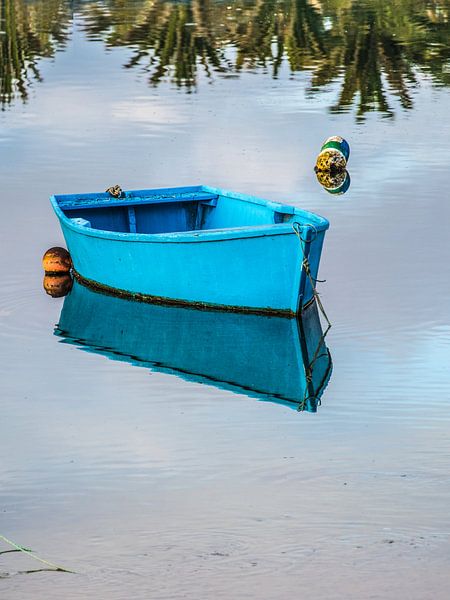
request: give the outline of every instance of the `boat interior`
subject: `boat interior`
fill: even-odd
[[[78,196],[56,196],[56,202],[66,216],[80,226],[114,232],[152,234],[249,227],[253,227],[291,222],[294,218],[292,207],[253,202],[249,199],[244,199],[197,190],[193,191],[158,193],[128,192],[119,198],[114,198],[106,194]]]

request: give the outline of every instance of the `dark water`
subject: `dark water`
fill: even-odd
[[[10,600],[109,598],[169,599],[182,598],[376,598],[447,599],[450,582],[450,397],[449,160],[450,4],[446,1],[378,1],[90,2],[0,0],[0,171],[3,209],[0,224],[0,380],[2,403],[0,477],[0,533],[77,573],[19,573],[41,565],[18,553],[0,555],[0,597]],[[333,326],[325,338],[334,366],[316,413],[292,410],[291,402],[275,402],[304,371],[298,340],[286,350],[279,331],[269,327],[258,345],[258,326],[206,319],[213,335],[174,339],[174,316],[136,315],[98,299],[102,316],[87,331],[89,299],[69,308],[74,296],[54,300],[43,293],[40,260],[44,250],[63,241],[48,201],[49,194],[99,190],[118,182],[126,189],[204,183],[296,204],[330,219],[321,268],[321,296]],[[350,141],[351,189],[343,196],[331,196],[317,183],[312,167],[323,139],[336,133]],[[73,336],[59,323],[62,306],[75,320]],[[232,330],[239,331],[234,357],[231,343],[218,350]],[[171,344],[161,344],[165,321],[172,327]],[[184,333],[198,326],[183,316]],[[211,343],[212,352],[201,352],[201,343]],[[140,337],[135,318],[146,324]],[[275,364],[280,378],[269,375]]]

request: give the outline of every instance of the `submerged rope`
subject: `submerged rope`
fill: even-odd
[[[23,552],[28,555],[32,558],[52,568],[51,570],[69,573],[74,573],[74,571],[61,567],[51,562],[41,558],[36,555],[32,553],[32,551],[19,545],[0,534],[0,539],[11,546],[17,551]]]
[[[311,272],[309,261],[306,255],[305,248],[306,244],[314,240],[317,235],[317,229],[311,224],[306,224],[305,227],[311,227],[315,237],[311,240],[304,240],[301,235],[303,227],[299,222],[293,222],[292,227],[300,242],[300,245],[303,257],[302,266],[310,282],[314,298],[315,298],[319,308],[325,319],[329,327],[331,327],[331,323],[326,313],[316,288],[316,282],[324,282],[325,280],[314,279]]]
[[[308,365],[304,365],[305,377],[307,384],[302,402],[299,405],[297,411],[300,412],[304,411],[307,405],[311,400],[315,400],[320,407],[321,403],[321,399],[317,396],[318,390],[314,389],[313,375],[314,365],[316,361],[323,357],[327,357],[330,358],[329,350],[325,346],[325,350],[323,352],[321,349],[325,342],[325,338],[331,326],[330,324],[320,338],[316,349],[312,359]],[[308,385],[313,385],[313,393],[309,393],[308,389]]]

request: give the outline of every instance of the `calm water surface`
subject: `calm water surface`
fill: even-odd
[[[0,533],[77,573],[22,573],[40,565],[19,553],[0,555],[0,596],[8,600],[106,598],[110,599],[371,598],[447,599],[450,582],[450,285],[449,196],[450,6],[448,1],[254,0],[222,2],[86,2],[0,0],[0,171],[3,209],[0,224],[0,380],[1,384]],[[326,338],[334,368],[316,413],[302,412],[248,388],[268,385],[271,365],[279,368],[279,378],[270,379],[288,393],[304,365],[296,340],[278,328],[255,325],[187,317],[177,344],[176,313],[141,314],[95,297],[96,312],[89,313],[90,300],[52,299],[42,291],[41,255],[48,247],[64,243],[48,201],[49,194],[102,190],[118,182],[126,189],[204,183],[290,203],[326,216],[331,222],[321,266],[321,296],[333,325]],[[323,139],[336,133],[345,136],[351,143],[351,187],[344,196],[332,196],[317,183],[312,167]],[[233,354],[229,332],[238,331]],[[162,344],[166,322],[172,337]]]

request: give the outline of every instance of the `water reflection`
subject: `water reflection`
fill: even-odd
[[[203,69],[209,78],[214,73],[236,73],[244,69],[269,71],[276,78],[283,60],[287,60],[292,72],[307,70],[313,72],[309,94],[316,94],[331,83],[338,80],[340,89],[337,102],[331,108],[331,112],[342,112],[356,106],[358,118],[370,111],[378,111],[392,117],[394,110],[389,94],[397,96],[403,108],[408,109],[413,106],[412,91],[420,79],[419,69],[431,74],[435,83],[447,86],[450,82],[450,72],[443,67],[450,58],[450,5],[449,1],[401,0],[392,3],[352,0],[279,0],[239,1],[228,3],[194,0],[184,3],[136,1],[125,5],[119,0],[111,0],[88,9],[86,27],[90,35],[101,35],[109,46],[129,46],[135,51],[126,67],[139,66],[147,72],[151,85],[167,79],[188,90],[195,86],[198,70]]]
[[[112,359],[125,361],[154,370],[176,375],[188,380],[212,385],[261,399],[288,405],[299,410],[315,412],[330,376],[332,367],[330,354],[324,343],[324,338],[316,307],[310,307],[302,320],[289,319],[193,310],[139,303],[97,293],[75,282],[72,291],[65,299],[56,333],[68,343],[74,344],[87,351],[102,354]]]
[[[87,39],[104,41],[108,48],[123,46],[131,48],[131,56],[124,67],[142,69],[153,87],[163,81],[170,81],[179,87],[191,92],[197,84],[200,70],[208,77],[236,75],[245,70],[267,73],[276,78],[283,63],[287,62],[292,72],[307,71],[311,73],[311,83],[306,91],[311,97],[333,84],[338,87],[337,100],[329,109],[333,112],[343,112],[355,109],[359,121],[371,110],[392,118],[396,107],[395,97],[403,110],[413,107],[413,92],[426,73],[436,85],[448,85],[450,81],[450,43],[450,0],[396,0],[389,3],[367,0],[238,0],[225,3],[211,0],[194,0],[183,2],[156,0],[113,0],[73,3],[61,0],[42,1],[0,0],[2,25],[1,50],[1,100],[8,103],[15,94],[26,100],[29,81],[40,77],[36,62],[39,57],[50,56],[65,42],[68,22],[68,6],[82,16]]]
[[[71,290],[73,285],[73,281],[72,277],[68,274],[45,274],[43,280],[43,287],[46,293],[52,297],[56,298],[60,298],[66,296]]]
[[[329,193],[335,195],[341,195],[346,193],[350,186],[351,181],[350,176],[347,170],[332,173],[329,171],[317,171],[316,176],[318,183]]]
[[[45,57],[52,57],[57,49],[63,47],[67,39],[69,16],[69,4],[63,0],[37,0],[30,2],[23,0],[0,0],[0,104],[2,108],[16,96],[20,97],[25,102],[28,97],[28,89],[34,81],[42,81],[38,66],[38,59]]]

